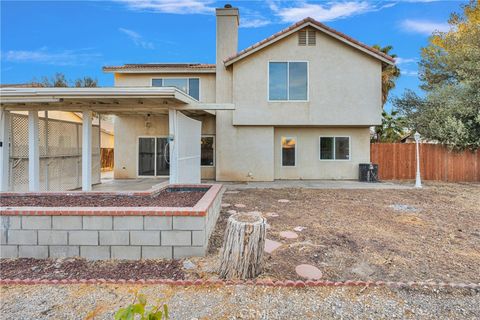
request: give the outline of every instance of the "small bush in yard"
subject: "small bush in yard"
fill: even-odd
[[[145,295],[141,294],[135,294],[135,298],[133,302],[129,306],[120,309],[116,312],[115,316],[115,320],[132,320],[136,319],[145,320],[156,320],[169,319],[168,308],[166,304],[163,304],[163,307],[161,311],[161,305],[154,307],[149,310],[146,310],[146,305],[147,303]]]

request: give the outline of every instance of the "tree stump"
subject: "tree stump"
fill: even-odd
[[[220,261],[219,274],[221,278],[228,279],[247,279],[256,277],[262,272],[263,266],[263,261],[266,233],[266,220],[258,213],[239,213],[231,215],[228,221],[220,257]]]

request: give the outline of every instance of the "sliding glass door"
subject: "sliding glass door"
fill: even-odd
[[[140,137],[138,143],[138,176],[169,176],[169,153],[168,138],[164,137]]]
[[[159,176],[168,176],[169,174],[169,151],[168,138],[164,137],[158,137],[160,138],[156,138],[156,175]]]

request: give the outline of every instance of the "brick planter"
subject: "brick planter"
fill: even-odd
[[[0,207],[1,225],[0,258],[32,257],[37,258],[54,258],[79,256],[94,260],[103,259],[136,259],[177,258],[206,255],[208,241],[219,215],[223,190],[220,184],[211,185],[176,185],[167,187],[203,188],[210,187],[194,207],[47,207]],[[150,192],[128,193],[134,195],[150,195]],[[47,193],[51,195],[80,194],[81,193]],[[97,193],[93,192],[88,194],[111,194],[103,192]],[[120,191],[114,194],[125,194]],[[0,197],[8,193],[0,193]]]

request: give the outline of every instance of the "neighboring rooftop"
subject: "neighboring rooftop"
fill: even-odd
[[[198,73],[215,73],[215,64],[195,63],[148,63],[144,64],[125,64],[122,66],[103,66],[103,72],[127,73],[148,73],[152,72],[173,73],[189,73],[193,72]]]
[[[34,82],[30,83],[26,83],[10,84],[0,84],[0,88],[36,88],[43,87],[45,86],[40,83]]]

